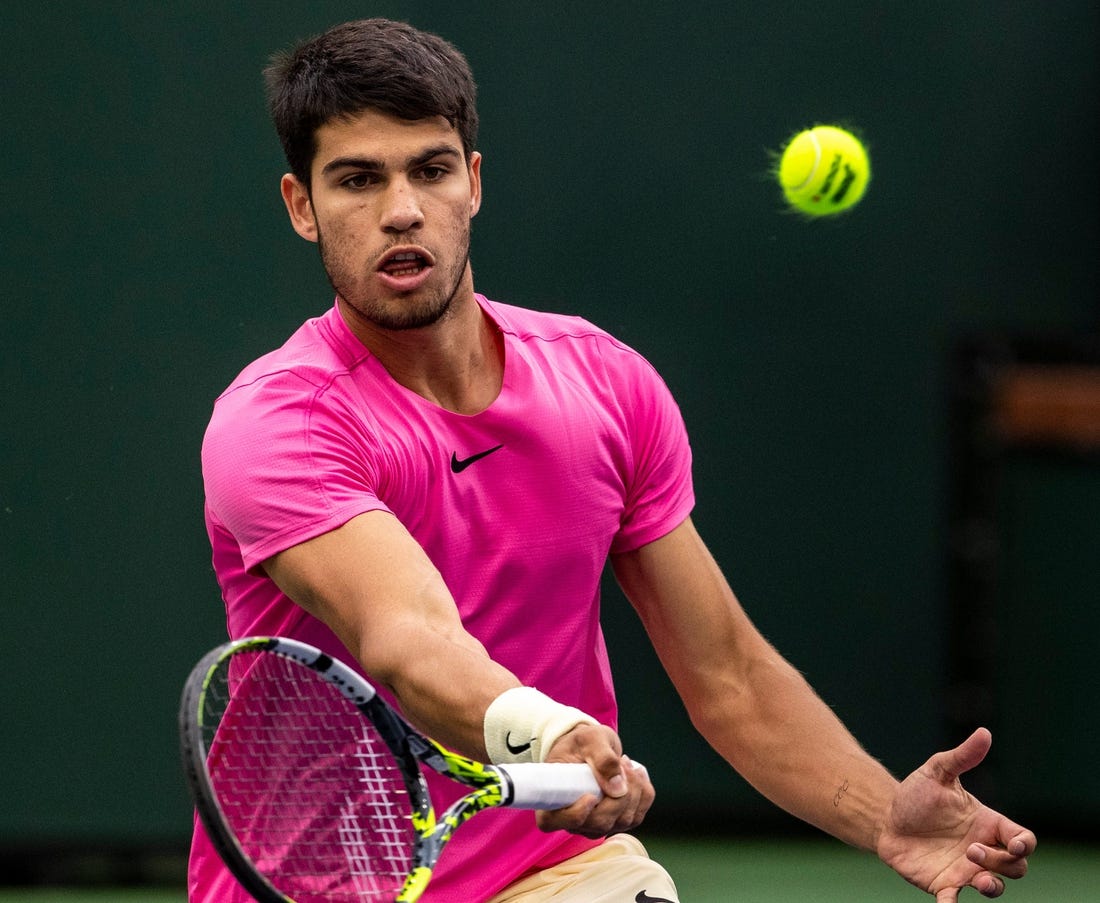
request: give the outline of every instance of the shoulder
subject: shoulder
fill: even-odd
[[[504,333],[521,343],[531,346],[545,345],[558,347],[563,354],[571,353],[644,361],[642,355],[607,331],[581,316],[535,310],[491,301],[479,296],[482,305]]]
[[[496,321],[516,352],[542,375],[539,385],[579,387],[584,398],[619,416],[648,419],[657,412],[678,413],[678,408],[662,376],[644,355],[608,332],[581,317],[542,312],[488,302],[485,309]]]
[[[271,384],[281,384],[322,387],[357,366],[368,353],[362,346],[356,347],[347,341],[337,311],[333,308],[323,316],[307,320],[286,341],[282,346],[263,355],[245,367],[219,397],[219,401],[240,390]]]
[[[280,347],[261,356],[245,367],[216,399],[215,412],[222,410],[239,414],[242,410],[261,409],[273,404],[280,406],[292,400],[304,405],[309,400],[325,395],[346,376],[357,370],[370,353],[351,336],[334,305],[322,316],[307,320]]]
[[[215,401],[204,439],[204,449],[212,455],[218,447],[234,453],[245,443],[251,446],[282,441],[308,435],[307,425],[315,426],[329,415],[340,416],[346,406],[344,378],[356,370],[366,355],[365,349],[358,349],[340,341],[339,333],[334,333],[333,310],[324,316],[307,321],[280,347],[260,357],[245,367]]]

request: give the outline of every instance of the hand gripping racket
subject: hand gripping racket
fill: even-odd
[[[252,637],[224,644],[207,653],[194,667],[183,689],[179,719],[183,767],[200,817],[215,848],[238,882],[262,903],[412,903],[422,895],[444,847],[457,827],[483,809],[502,806],[551,810],[571,804],[585,794],[601,794],[594,775],[586,764],[485,765],[455,754],[418,732],[384,701],[361,675],[314,647],[286,638]],[[437,818],[421,770],[422,765],[473,789]]]

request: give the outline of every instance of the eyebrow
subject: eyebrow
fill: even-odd
[[[343,168],[351,168],[372,171],[383,171],[386,167],[382,161],[369,157],[353,155],[348,155],[335,158],[324,165],[321,174],[326,175]],[[451,144],[442,144],[430,147],[418,154],[408,158],[405,162],[405,169],[412,169],[425,164],[438,157],[445,156],[461,159],[462,155],[460,151]]]

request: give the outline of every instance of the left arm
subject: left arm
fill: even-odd
[[[683,700],[693,723],[707,741],[755,788],[783,809],[855,846],[874,850],[883,818],[898,782],[867,754],[802,677],[753,626],[689,519],[662,539],[612,559],[616,577],[641,618],[658,655]]]
[[[611,560],[617,579],[642,619],[656,651],[701,735],[750,783],[780,807],[854,846],[874,851],[905,878],[945,903],[956,900],[960,887],[973,886],[988,896],[998,896],[1005,887],[999,875],[1019,878],[1026,870],[1026,857],[1035,847],[1034,835],[977,802],[963,791],[957,776],[978,764],[988,748],[988,735],[979,732],[955,750],[936,755],[901,784],[868,755],[802,677],[755,629],[689,519],[663,538]]]

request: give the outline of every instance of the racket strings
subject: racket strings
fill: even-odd
[[[209,682],[204,713],[208,772],[226,819],[246,856],[277,888],[300,903],[326,903],[392,901],[411,868],[414,837],[405,782],[396,761],[371,723],[334,687],[309,668],[276,655],[252,651],[237,655]]]
[[[398,794],[392,792],[394,766],[389,751],[380,754],[377,740],[369,736],[374,730],[364,725],[363,740],[356,749],[352,761],[352,772],[356,779],[358,797],[348,794],[341,816],[341,836],[351,875],[369,879],[377,869],[375,858],[380,857],[390,863],[392,874],[406,875],[410,867],[410,809],[403,783]],[[364,825],[370,825],[371,832],[364,831]],[[397,780],[402,781],[398,771]]]

